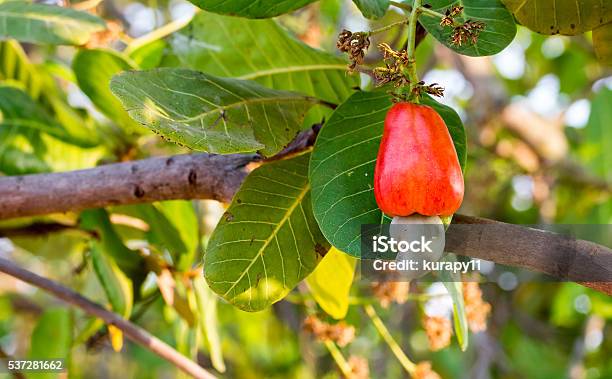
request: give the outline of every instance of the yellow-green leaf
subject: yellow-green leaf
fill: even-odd
[[[306,281],[316,302],[327,314],[336,319],[342,319],[346,316],[349,306],[349,293],[354,277],[355,267],[357,259],[332,247],[318,265],[311,275],[307,277]]]
[[[612,21],[612,3],[608,0],[501,0],[513,14],[520,23],[532,30],[542,34],[552,34],[575,35],[589,31],[600,25]]]

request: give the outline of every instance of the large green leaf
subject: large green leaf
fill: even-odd
[[[91,100],[98,109],[111,120],[130,131],[134,131],[143,130],[131,118],[123,108],[121,103],[111,92],[109,86],[113,76],[123,71],[132,70],[136,68],[134,64],[120,54],[110,50],[95,49],[85,50],[79,50],[73,61],[73,68],[78,84],[81,89]]]
[[[166,68],[148,71],[125,72],[114,77],[111,83],[111,90],[120,99],[132,118],[154,131],[169,139],[193,149],[222,154],[260,151],[265,155],[272,155],[280,151],[293,139],[300,129],[304,114],[318,101],[313,98],[286,91],[272,90],[250,81],[222,78],[187,69]]]
[[[328,244],[318,229],[310,204],[310,187],[307,178],[309,153],[294,158],[267,164],[253,171],[247,178],[211,237],[205,257],[205,276],[212,290],[239,308],[249,311],[258,311],[281,299],[314,269],[318,261],[318,252],[326,252]]]
[[[390,4],[390,0],[352,0],[360,10],[364,17],[374,19],[380,18],[384,16]]]
[[[190,0],[193,4],[206,11],[233,16],[238,16],[252,18],[267,18],[290,12],[310,4],[317,0],[233,0],[229,1],[225,0]]]
[[[387,111],[392,105],[389,95],[382,92],[357,92],[336,110],[317,138],[310,165],[310,178],[312,189],[313,211],[322,232],[330,243],[337,248],[354,256],[360,257],[360,229],[362,224],[377,224],[385,222],[385,217],[376,204],[373,189],[373,178],[375,163],[383,130],[384,121]],[[460,163],[463,169],[466,161],[466,138],[463,126],[459,117],[452,109],[429,98],[423,98],[422,103],[433,107],[444,119],[455,145]]]
[[[440,27],[440,19],[426,15],[421,15],[419,20],[429,33],[431,33],[437,40],[458,53],[471,56],[485,56],[497,54],[512,42],[516,34],[517,29],[513,18],[510,13],[499,0],[432,0],[428,2],[432,7],[433,10],[443,13],[450,7],[454,5],[459,5],[464,7],[463,16],[455,19],[459,21],[464,21],[468,19],[485,23],[487,27],[480,33],[477,44],[468,43],[461,46],[456,46],[451,43],[452,27]]]
[[[100,31],[105,29],[105,21],[89,13],[78,11],[68,8],[24,1],[8,1],[0,4],[0,38],[11,38],[25,42],[45,44],[55,44],[82,45],[88,41],[92,33]]]
[[[65,308],[50,308],[42,314],[32,332],[28,358],[37,360],[44,359],[66,359],[65,364],[69,363],[73,335],[72,337],[73,318],[70,310]],[[61,374],[55,373],[37,373],[28,375],[28,377],[44,379],[51,378],[59,378]]]
[[[556,34],[573,35],[580,34],[593,29],[599,25],[612,21],[612,2],[605,0],[553,0],[501,0],[514,15],[519,23],[527,27],[532,30],[542,34]]]
[[[607,23],[598,27],[593,30],[593,44],[596,55],[600,62],[605,65],[612,66],[612,22]]]
[[[317,267],[306,279],[308,285],[316,302],[327,314],[336,319],[341,319],[345,318],[349,307],[349,296],[350,290],[354,277],[356,262],[355,258],[346,254],[335,248],[331,248],[326,254]]]
[[[94,270],[101,284],[112,307],[113,311],[128,319],[131,314],[133,303],[133,286],[131,281],[119,268],[112,257],[103,251],[103,246],[98,242],[92,242],[90,252]]]
[[[250,20],[201,12],[179,33],[175,34],[171,41],[174,52],[185,66],[215,75],[253,80],[267,87],[298,92],[337,104],[341,103],[353,92],[352,88],[359,85],[358,75],[350,76],[346,74],[347,62],[328,53],[310,47],[292,37],[273,20]]]

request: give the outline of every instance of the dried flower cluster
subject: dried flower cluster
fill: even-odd
[[[347,377],[347,379],[367,379],[370,377],[369,372],[369,367],[368,362],[365,358],[357,356],[351,356],[348,361],[348,363],[351,369],[351,373]]]
[[[417,364],[414,373],[412,377],[414,379],[441,379],[440,375],[433,371],[430,361],[424,361]]]
[[[375,297],[379,300],[382,307],[384,308],[388,308],[390,304],[394,302],[400,304],[402,304],[406,302],[408,298],[409,288],[409,282],[396,282],[389,281],[385,282],[376,282],[372,284],[372,290]]]
[[[378,83],[381,86],[388,83],[394,83],[395,88],[398,88],[409,84],[409,80],[406,76],[405,71],[410,63],[407,52],[404,50],[398,52],[394,50],[386,43],[380,43],[378,46],[383,55],[385,67],[378,67],[374,68],[373,72]]]
[[[336,343],[338,346],[343,347],[347,345],[355,339],[355,328],[347,324],[343,321],[341,321],[335,324],[330,324],[321,320],[314,315],[310,315],[305,320],[303,326],[304,330],[314,335],[318,339],[322,341],[330,340]]]
[[[485,29],[485,23],[478,21],[468,20],[461,25],[454,27],[453,32],[451,36],[451,43],[456,46],[461,46],[467,43],[476,44],[481,31]]]
[[[464,8],[461,6],[456,5],[446,10],[445,15],[441,20],[440,25],[444,27],[445,26],[453,26],[455,22],[454,18],[460,14],[463,10]]]
[[[446,317],[441,317],[435,316],[431,317],[427,316],[423,321],[424,327],[428,338],[430,350],[437,351],[444,349],[450,345],[452,334],[452,327],[450,319]]]
[[[486,321],[491,309],[491,305],[483,300],[482,296],[482,292],[477,282],[463,282],[463,294],[465,305],[466,313],[470,330],[475,333],[486,330],[487,326]]]
[[[354,33],[348,30],[344,29],[339,35],[336,46],[339,50],[348,54],[351,62],[349,66],[349,70],[354,70],[358,65],[363,64],[366,52],[370,45],[370,41],[369,34],[365,32],[358,32]]]

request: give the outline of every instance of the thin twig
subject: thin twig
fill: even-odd
[[[371,320],[375,328],[392,351],[395,356],[407,373],[412,376],[414,373],[416,366],[406,355],[391,335],[384,323],[380,318],[372,305],[365,305],[364,310]]]
[[[325,340],[324,344],[344,376],[348,378],[351,376],[352,370],[349,364],[333,341],[329,340]]]
[[[127,337],[146,348],[171,363],[184,372],[198,379],[214,379],[215,377],[196,363],[186,357],[167,344],[136,325],[116,314],[107,310],[100,305],[93,302],[68,288],[61,285],[55,282],[24,269],[18,266],[9,260],[0,257],[0,271],[6,274],[19,279],[41,289],[70,304],[81,309],[88,314],[99,318],[121,330]]]

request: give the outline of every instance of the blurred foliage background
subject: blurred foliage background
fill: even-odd
[[[417,48],[420,76],[447,88],[442,102],[455,108],[467,126],[469,159],[466,174],[466,197],[461,212],[518,224],[593,224],[609,236],[612,219],[612,71],[596,62],[590,33],[574,37],[538,35],[521,26],[513,43],[494,57],[472,58],[456,55],[429,36]],[[305,316],[315,311],[331,322],[313,303],[308,284],[303,283],[285,300],[260,313],[246,313],[216,299],[196,273],[206,241],[224,210],[222,205],[211,201],[176,201],[157,204],[117,207],[99,211],[0,222],[0,255],[73,289],[98,302],[120,309],[119,300],[106,298],[102,272],[122,284],[117,268],[96,254],[96,249],[147,252],[146,263],[155,271],[143,278],[131,277],[134,286],[143,282],[141,293],[122,292],[126,316],[190,357],[230,378],[334,378],[340,375],[326,347],[301,328]],[[185,41],[171,32],[186,27],[196,10],[184,0],[88,1],[63,5],[95,13],[109,21],[109,30],[97,33],[85,48],[43,46],[9,40],[0,42],[0,173],[10,175],[72,170],[151,156],[189,152],[185,149],[163,141],[131,120],[108,91],[110,76],[125,69],[186,66],[177,52]],[[531,274],[487,264],[488,283],[483,285],[484,298],[492,307],[486,331],[472,334],[469,349],[462,353],[456,343],[432,353],[421,320],[425,315],[447,315],[451,309],[444,289],[435,284],[400,290],[402,301],[380,309],[380,315],[398,344],[415,361],[430,361],[442,378],[612,378],[612,299],[573,283],[542,282]],[[125,341],[120,354],[115,352],[106,326],[34,289],[4,275],[0,279],[0,354],[15,357],[68,357],[71,378],[173,378],[181,375],[168,363],[140,347]],[[304,43],[335,53],[335,39],[341,29],[367,30],[399,20],[400,13],[392,11],[379,21],[367,21],[350,1],[323,0],[276,20]],[[344,355],[367,358],[371,377],[404,378],[405,373],[366,314],[362,304],[381,303],[365,286],[353,285],[350,296],[339,302],[351,302],[345,322],[357,330],[354,341],[341,349]],[[375,38],[399,46],[405,42],[405,31],[394,29]],[[372,48],[365,63],[376,64],[382,57]],[[42,224],[63,224],[60,231],[31,227]],[[122,266],[139,265],[141,256],[126,254],[135,259]],[[362,88],[368,88],[370,77],[361,73]],[[97,243],[91,233],[103,236]],[[55,377],[49,374],[28,377]]]

